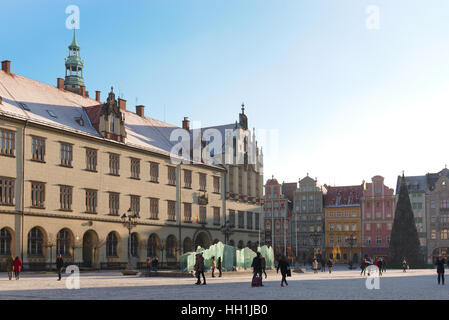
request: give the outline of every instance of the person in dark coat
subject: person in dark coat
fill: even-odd
[[[330,275],[332,271],[333,264],[331,260],[332,259],[328,259],[327,265]]]
[[[13,268],[16,281],[17,280],[19,280],[20,276],[21,268],[23,265],[21,260],[17,255],[13,263]]]
[[[262,266],[261,253],[259,252],[258,251],[256,257],[253,259],[251,267],[253,268],[253,280],[254,278],[254,277],[259,276],[261,280],[261,286],[263,286],[262,281]]]
[[[267,278],[266,269],[266,261],[265,256],[264,258],[261,254],[261,261],[262,271],[265,276],[265,280]]]
[[[325,272],[326,262],[324,258],[321,260],[321,271],[324,272]]]
[[[437,267],[437,272],[438,276],[437,281],[439,286],[440,284],[440,279],[442,283],[443,286],[445,281],[444,279],[445,265],[445,259],[440,255],[435,264]]]
[[[151,268],[151,262],[150,258],[147,258],[146,261],[146,277],[149,277],[150,276]]]
[[[222,262],[221,257],[218,257],[217,264],[217,269],[219,272],[219,277],[222,277]]]
[[[385,258],[382,258],[382,272],[386,272],[386,262]]]
[[[203,280],[203,285],[206,285],[206,281],[204,271],[205,266],[204,265],[204,258],[202,253],[201,252],[197,254],[196,255],[196,262],[194,268],[195,272],[196,270],[196,274],[197,280],[196,285],[200,285],[201,283],[200,277],[202,274]]]
[[[6,261],[6,268],[8,275],[9,280],[12,280],[13,273],[14,267],[14,260],[12,256],[8,256],[8,257]]]
[[[382,258],[379,258],[377,262],[377,266],[379,271],[379,275],[382,276],[383,265],[383,261]]]
[[[362,259],[361,266],[360,265],[361,269],[361,275],[365,275],[366,270],[366,266],[365,259]]]
[[[285,282],[285,283],[288,287],[288,284],[286,280],[287,273],[289,268],[289,264],[287,259],[284,255],[280,260],[277,267],[277,272],[278,274],[280,268],[281,272],[282,278],[280,286],[283,287],[283,283]]]
[[[152,266],[153,272],[154,270],[157,274],[158,268],[158,262],[159,264],[158,258],[156,255],[153,259],[151,264]]]
[[[62,280],[61,279],[61,274],[64,267],[64,262],[61,256],[62,255],[58,255],[56,261],[56,267],[58,274],[58,281]]]

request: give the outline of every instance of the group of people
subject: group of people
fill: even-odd
[[[361,269],[361,274],[359,275],[366,275],[366,270],[370,265],[374,265],[377,266],[379,273],[380,277],[382,274],[382,272],[386,272],[386,262],[385,258],[381,257],[378,257],[374,259],[372,259],[367,256],[364,256],[366,257],[362,259],[360,267]],[[370,274],[368,270],[368,272],[368,277]]]
[[[149,258],[146,259],[146,276],[149,277],[150,275],[151,270],[155,272],[157,272],[159,263],[158,257],[156,256],[151,259]]]
[[[15,259],[11,256],[10,255],[7,259],[6,263],[6,267],[8,275],[9,280],[12,280],[14,273],[14,278],[19,281],[21,269],[23,265],[23,264],[20,258],[17,255]]]
[[[205,272],[205,266],[203,254],[202,252],[196,254],[196,259],[194,267],[195,275],[197,279],[196,285],[206,285],[206,280],[204,272]],[[211,257],[211,276],[215,278],[215,269],[217,269],[219,273],[219,277],[222,277],[222,262],[221,257],[218,257],[218,259],[216,263],[215,260],[215,256]],[[201,277],[203,278],[203,282],[201,284]]]
[[[321,270],[321,272],[325,272],[326,265],[327,265],[329,273],[332,273],[333,263],[331,259],[328,259],[327,263],[323,258],[320,263],[321,267],[319,267],[319,264],[318,259],[315,258],[312,263],[312,268],[314,272],[314,273],[318,273],[318,270]]]

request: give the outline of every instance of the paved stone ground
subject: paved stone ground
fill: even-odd
[[[405,274],[400,270],[388,270],[380,279],[380,289],[367,290],[366,285],[366,277],[360,277],[360,271],[343,269],[335,271],[331,274],[322,272],[315,274],[309,270],[305,273],[294,273],[288,279],[289,287],[280,287],[281,276],[272,271],[268,275],[268,279],[264,281],[264,287],[254,288],[250,287],[251,273],[225,275],[221,278],[207,278],[207,285],[194,285],[196,279],[192,278],[123,276],[118,272],[80,273],[80,290],[70,290],[66,288],[66,274],[62,281],[56,281],[56,274],[23,273],[20,280],[8,280],[6,273],[0,273],[0,299],[6,300],[19,299],[58,299],[65,300],[69,299],[104,300],[113,299],[126,300],[133,299],[142,300],[146,299],[169,300],[222,300],[258,299],[295,300],[314,300],[329,299],[333,300],[378,299],[394,300],[399,299],[411,300],[416,299],[449,299],[449,282],[446,286],[437,285],[435,270],[408,270]]]

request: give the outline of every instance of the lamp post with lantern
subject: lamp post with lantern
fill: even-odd
[[[131,230],[135,227],[137,226],[137,219],[140,217],[132,212],[131,208],[127,211],[128,215],[127,216],[125,212],[121,217],[121,218],[123,226],[127,228],[128,230],[129,235],[128,240],[128,263],[126,267],[126,270],[133,270],[133,267],[131,261]]]

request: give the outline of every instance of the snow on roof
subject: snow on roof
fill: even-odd
[[[98,102],[89,98],[83,97],[77,94],[59,89],[50,85],[46,84],[14,74],[9,74],[0,70],[0,95],[3,101],[0,107],[0,112],[4,113],[24,119],[32,120],[52,126],[59,127],[63,129],[81,131],[96,136],[101,136],[91,124],[87,115],[81,106],[89,106],[98,104]],[[76,119],[83,118],[82,125]]]

